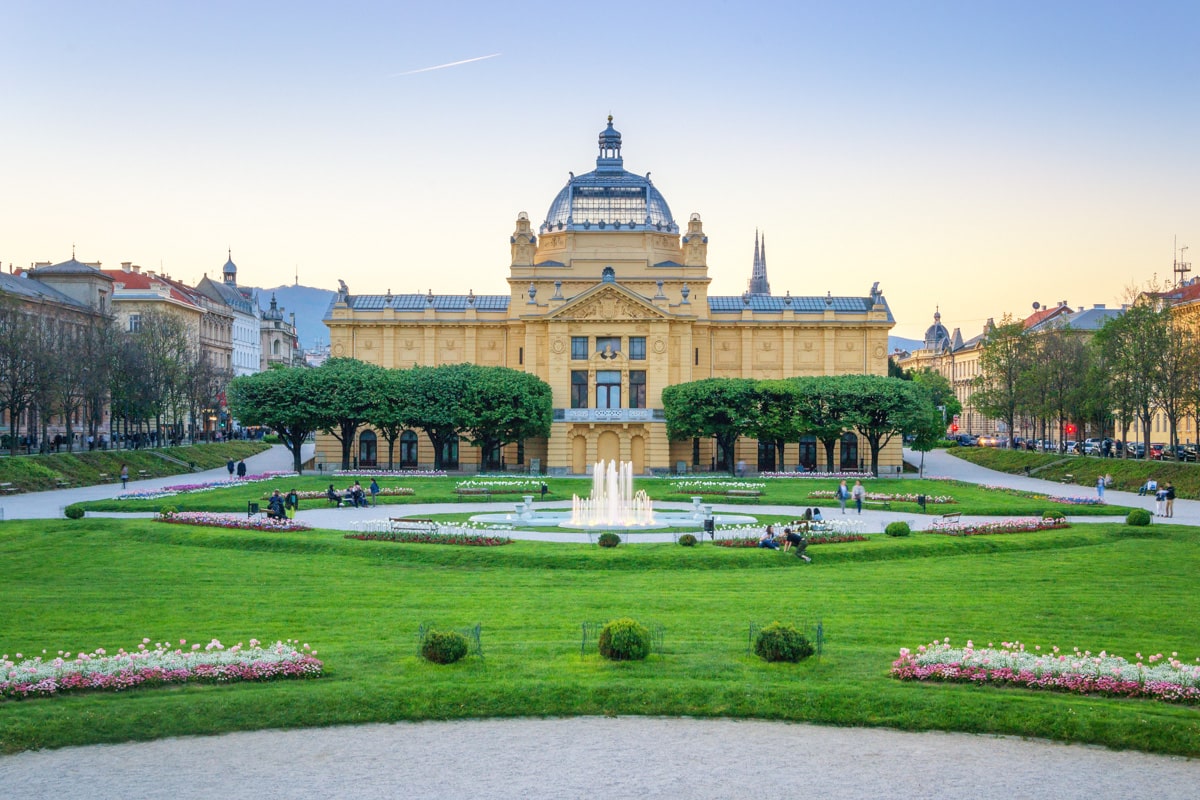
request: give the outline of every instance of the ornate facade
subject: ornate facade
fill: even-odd
[[[651,178],[624,170],[620,136],[610,120],[600,137],[595,171],[569,179],[536,229],[526,213],[519,213],[510,241],[509,292],[503,295],[353,294],[344,282],[326,315],[332,353],[390,367],[466,362],[515,368],[538,375],[554,389],[554,422],[549,439],[508,446],[502,453],[461,454],[461,469],[509,467],[543,468],[551,474],[583,474],[596,459],[630,459],[637,473],[711,468],[717,460],[712,441],[668,441],[660,397],[665,386],[710,377],[782,378],[802,375],[887,374],[887,336],[895,321],[877,284],[862,296],[769,294],[764,244],[757,242],[750,290],[739,296],[710,296],[706,234],[699,214],[692,214],[682,230]],[[401,439],[400,466],[428,466],[434,461],[428,440],[412,432]],[[734,457],[750,466],[775,460],[752,440],[742,440]],[[360,465],[376,463],[375,433],[368,430],[362,433],[355,449]],[[810,452],[802,445],[790,445],[783,458],[788,467],[817,461],[815,443]],[[842,449],[842,465],[858,467],[865,456],[851,435]],[[318,461],[336,461],[339,448],[331,436],[318,438]],[[883,453],[882,470],[897,470],[901,460],[898,446]]]

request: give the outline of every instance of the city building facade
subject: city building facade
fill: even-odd
[[[661,192],[648,177],[624,170],[621,136],[610,120],[599,136],[595,171],[569,178],[538,227],[521,211],[511,236],[506,294],[354,294],[343,281],[324,319],[330,331],[330,353],[392,368],[465,362],[508,367],[536,374],[553,388],[552,435],[471,458],[462,453],[457,465],[463,470],[502,468],[542,469],[552,474],[585,474],[599,458],[632,461],[636,473],[709,470],[720,460],[711,440],[669,441],[660,397],[667,386],[710,377],[771,378],[812,375],[887,374],[887,336],[895,321],[877,283],[861,296],[771,294],[766,272],[765,243],[757,239],[749,289],[740,296],[709,295],[708,239],[699,213],[680,226]],[[400,467],[428,466],[435,460],[429,442],[411,430],[402,437]],[[749,466],[776,462],[771,446],[744,438],[733,457]],[[789,466],[823,467],[815,441],[790,445],[782,457]],[[841,450],[841,467],[858,469],[870,451],[849,433]],[[318,437],[318,461],[336,462],[341,447],[331,436]],[[884,451],[880,468],[891,473],[901,468],[898,444]],[[362,431],[355,454],[374,452],[375,431]]]

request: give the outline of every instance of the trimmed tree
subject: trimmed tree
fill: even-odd
[[[479,448],[481,467],[487,453],[499,447],[529,438],[549,436],[553,411],[552,388],[535,375],[504,367],[472,366],[470,375],[471,391],[462,401],[461,430],[469,435],[472,444]]]
[[[714,436],[725,457],[725,468],[733,472],[735,463],[734,450],[737,439],[750,431],[756,420],[755,381],[747,379],[725,378],[712,378],[670,386],[664,389],[662,396],[669,438],[678,439]]]
[[[840,376],[835,379],[841,384],[848,409],[846,421],[866,440],[870,449],[871,473],[878,476],[878,459],[880,451],[895,436],[923,430],[928,423],[933,405],[927,391],[912,382],[880,376]]]
[[[317,395],[324,409],[322,416],[325,422],[322,429],[336,438],[341,444],[341,469],[348,470],[351,466],[351,452],[357,430],[375,413],[379,394],[384,384],[384,369],[378,366],[350,358],[331,358],[313,372],[317,390]]]
[[[293,456],[293,470],[301,472],[301,448],[308,436],[325,426],[325,409],[318,392],[318,384],[314,377],[315,370],[297,367],[271,370],[233,379],[226,393],[232,414],[246,425],[259,425],[272,428],[280,437]]]
[[[801,420],[800,434],[811,434],[824,446],[826,457],[826,471],[834,472],[835,454],[836,448],[848,426],[845,420],[846,406],[841,386],[836,377],[830,376],[792,378],[799,388],[797,412]]]

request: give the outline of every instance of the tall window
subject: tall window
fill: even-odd
[[[596,409],[617,409],[621,407],[621,372],[614,370],[605,370],[596,372]]]
[[[129,314],[129,332],[135,333],[140,332],[141,324],[140,314]]]
[[[629,342],[629,358],[632,360],[646,360],[646,337],[639,336],[637,337],[630,337]]]
[[[629,408],[646,408],[646,370],[631,370],[629,373],[630,391],[629,396]]]
[[[858,439],[854,433],[847,432],[842,436],[840,444],[840,468],[844,471],[850,471],[858,469]]]
[[[576,370],[571,372],[571,408],[588,408],[588,372],[585,370]]]
[[[418,466],[418,435],[414,432],[409,430],[403,432],[400,437],[400,464],[401,468],[412,467]]]
[[[583,337],[575,336],[571,338],[571,356],[572,360],[587,360],[588,356],[588,337]]]

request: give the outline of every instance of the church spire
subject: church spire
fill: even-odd
[[[765,234],[762,235],[761,246],[759,232],[756,228],[755,239],[755,246],[751,280],[750,278],[748,293],[752,295],[770,295],[770,286],[767,279],[765,251]]]

